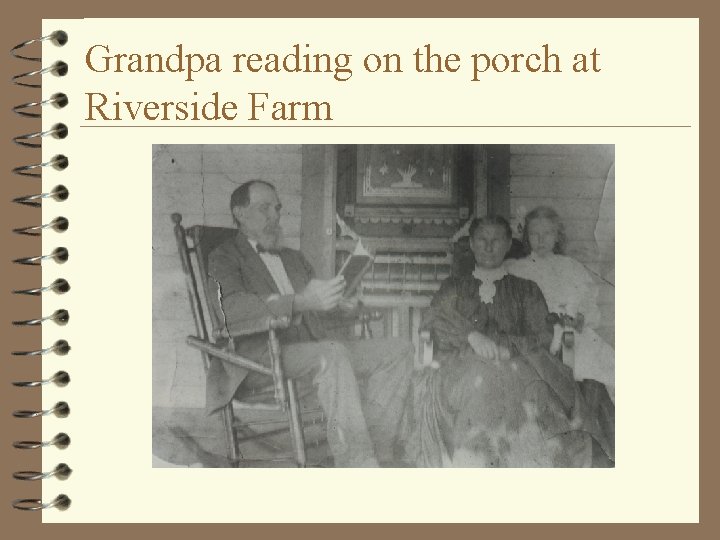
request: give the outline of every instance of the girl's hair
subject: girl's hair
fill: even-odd
[[[523,244],[528,253],[532,252],[529,240],[529,235],[528,231],[530,222],[536,219],[548,219],[556,225],[557,233],[557,237],[553,252],[556,254],[564,254],[566,249],[567,239],[565,232],[564,226],[558,214],[552,207],[546,206],[540,206],[535,208],[525,216],[523,228]]]

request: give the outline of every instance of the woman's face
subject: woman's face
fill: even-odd
[[[505,227],[498,225],[481,225],[475,231],[473,236],[470,241],[470,247],[474,254],[477,265],[487,269],[498,268],[502,263],[506,254],[510,248],[511,240],[507,237]]]
[[[545,218],[539,218],[530,221],[528,224],[528,237],[531,249],[534,254],[542,258],[552,254],[558,237],[557,225],[552,220]]]

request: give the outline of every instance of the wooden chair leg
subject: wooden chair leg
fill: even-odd
[[[293,444],[297,461],[299,467],[306,467],[306,461],[305,445],[303,427],[300,418],[299,403],[297,395],[296,384],[292,379],[287,382],[289,407],[288,408],[288,418],[290,425],[290,430]]]
[[[239,467],[239,461],[240,455],[238,445],[236,432],[233,426],[234,414],[232,404],[230,403],[224,407],[222,413],[223,425],[225,433],[226,445],[226,453],[230,462],[229,465],[234,468]]]

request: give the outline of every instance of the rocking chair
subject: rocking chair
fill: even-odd
[[[281,346],[275,331],[290,326],[288,318],[264,317],[247,327],[242,333],[231,338],[210,309],[209,287],[207,283],[209,254],[224,241],[236,235],[237,229],[197,225],[186,228],[182,225],[182,214],[174,213],[171,217],[174,224],[174,232],[196,328],[196,335],[187,337],[187,344],[201,353],[206,374],[212,359],[236,365],[254,373],[271,377],[272,385],[268,388],[244,393],[221,409],[227,461],[233,467],[284,462],[299,467],[308,466],[304,428],[313,424],[324,424],[321,410],[317,408],[306,411],[306,419],[301,418],[297,382],[284,376],[281,358]],[[292,447],[292,455],[273,455],[268,459],[246,459],[240,449],[242,444],[251,441],[258,443],[289,431]],[[239,355],[235,350],[235,339],[257,334],[267,334],[270,363],[269,367]],[[361,312],[359,319],[362,325],[363,336],[370,336],[369,327],[370,321],[379,318],[378,312]],[[274,416],[271,420],[264,418],[259,421],[241,421],[238,413],[253,411],[260,414],[270,414]],[[269,423],[285,423],[284,427],[262,431],[256,426]],[[277,446],[266,442],[263,447],[277,454]]]

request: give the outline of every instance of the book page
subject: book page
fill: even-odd
[[[64,460],[76,471],[65,483],[45,483],[44,497],[61,489],[73,499],[68,512],[43,512],[45,522],[694,522],[698,520],[698,110],[698,19],[509,19],[356,19],[208,19],[163,21],[144,19],[43,20],[43,35],[62,28],[70,37],[65,47],[43,44],[43,66],[62,59],[70,66],[67,76],[43,78],[43,97],[64,91],[70,105],[43,110],[43,129],[62,121],[70,128],[67,139],[47,138],[42,145],[45,162],[58,153],[70,157],[68,169],[43,173],[43,191],[64,183],[70,190],[67,202],[43,202],[43,223],[63,214],[71,220],[68,232],[43,234],[43,254],[62,244],[71,254],[66,264],[43,266],[43,284],[62,276],[70,282],[72,295],[43,297],[43,314],[67,308],[73,316],[68,326],[43,326],[43,346],[67,338],[72,354],[43,362],[43,377],[51,376],[62,362],[73,378],[68,388],[44,387],[43,407],[65,399],[72,407],[68,419],[43,419],[44,440],[63,430],[73,437],[69,449],[43,451],[43,471]],[[195,333],[173,234],[172,213],[182,213],[184,224],[234,228],[229,193],[246,180],[276,181],[285,246],[325,255],[335,238],[335,221],[303,210],[303,175],[336,173],[337,161],[309,164],[303,156],[341,145],[399,145],[508,145],[544,154],[551,172],[565,165],[548,148],[591,144],[613,149],[615,250],[616,462],[614,469],[524,468],[353,469],[215,468],[157,466],[175,462],[170,454],[154,459],[153,415],[169,410],[192,416],[203,427],[204,375],[200,354],[187,348],[186,337]],[[417,190],[419,172],[402,168],[388,190]],[[325,53],[330,59],[330,70],[304,70],[302,56]],[[459,197],[439,189],[413,194],[416,206],[432,205],[432,197]],[[514,161],[526,179],[535,178],[531,163]],[[332,189],[316,188],[316,200],[333,201]],[[287,55],[300,57],[301,65],[281,67]],[[457,228],[479,210],[471,203],[464,214]],[[146,54],[163,64],[163,71],[146,63]],[[269,53],[279,56],[279,67],[267,66]],[[319,235],[302,237],[310,222]],[[327,263],[320,255],[308,261],[314,266]],[[401,222],[382,226],[420,226]]]
[[[367,251],[359,240],[350,256],[344,262],[340,270],[338,271],[338,275],[344,275],[346,284],[344,296],[348,297],[353,295],[364,274],[372,263],[372,254]]]

